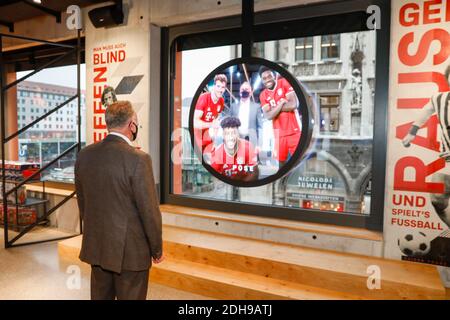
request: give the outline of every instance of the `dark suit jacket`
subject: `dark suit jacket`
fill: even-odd
[[[256,134],[256,137],[259,139],[263,124],[263,116],[261,106],[258,104],[250,101],[250,108],[248,120],[248,129]],[[233,103],[228,110],[224,111],[224,117],[228,116],[239,117],[240,103]],[[262,141],[259,141],[258,145],[262,145]]]
[[[134,271],[148,270],[151,266],[151,257],[158,258],[162,255],[162,221],[156,192],[151,159],[149,155],[132,147],[123,138],[109,134],[103,141],[85,147],[78,155],[75,167],[75,179],[78,204],[83,222],[83,238],[80,259],[88,264],[100,266],[104,269],[119,273],[123,270]]]

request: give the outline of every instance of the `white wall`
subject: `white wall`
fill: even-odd
[[[105,124],[104,115],[94,113],[95,108],[99,109],[99,97],[94,95],[95,87],[99,93],[99,88],[107,85],[116,88],[125,77],[142,75],[143,77],[131,93],[116,96],[118,100],[129,100],[133,105],[137,113],[140,125],[142,126],[135,144],[146,152],[151,152],[152,158],[157,159],[159,157],[155,148],[155,141],[159,141],[159,136],[149,134],[150,122],[150,89],[158,85],[159,81],[152,86],[150,82],[151,75],[150,62],[150,42],[149,5],[149,1],[124,1],[124,8],[126,19],[124,24],[116,27],[102,28],[95,28],[90,21],[87,14],[92,7],[84,8],[84,19],[86,39],[86,81],[87,131],[87,144],[95,142],[105,133],[107,129],[96,128],[95,124]],[[109,53],[118,51],[116,50],[124,50],[126,55],[124,60],[120,62],[111,62],[95,64],[93,54],[101,54],[105,57]],[[107,78],[105,82],[95,83],[95,79],[99,74],[95,69],[104,67],[108,69],[101,78]],[[159,182],[159,162],[153,167]],[[159,99],[153,99],[154,107],[159,109]],[[159,62],[158,57],[154,57],[155,61]],[[156,112],[154,118],[159,117]]]

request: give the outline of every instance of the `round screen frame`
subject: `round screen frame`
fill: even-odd
[[[238,187],[257,187],[271,183],[285,176],[293,168],[299,163],[304,156],[310,144],[312,135],[314,122],[311,116],[311,111],[307,100],[299,82],[291,73],[282,67],[275,63],[265,59],[254,57],[241,57],[229,61],[219,66],[207,75],[198,88],[191,103],[189,115],[189,130],[192,146],[197,156],[201,161],[205,169],[218,179],[230,185]],[[195,147],[194,130],[194,116],[195,108],[198,100],[204,89],[217,73],[222,73],[231,66],[239,65],[241,64],[249,64],[265,66],[279,74],[287,80],[292,86],[299,102],[298,110],[301,116],[302,127],[300,140],[294,153],[288,161],[274,174],[261,179],[249,181],[236,180],[221,174],[204,161],[202,152],[200,147]]]

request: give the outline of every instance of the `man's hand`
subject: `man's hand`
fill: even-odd
[[[213,139],[215,139],[219,134],[221,128],[220,123],[220,122],[216,117],[211,124],[211,128],[210,126],[208,133],[209,131],[209,136]]]
[[[158,264],[164,261],[165,259],[165,257],[163,253],[158,259],[152,258],[152,261],[154,264]]]
[[[408,133],[402,141],[402,142],[405,147],[410,147],[411,143],[411,141],[415,139],[416,136],[410,133]]]
[[[281,108],[289,101],[283,98],[279,100],[278,103],[277,107],[280,107],[281,105]]]
[[[220,120],[217,118],[215,118],[212,123],[211,126],[212,128],[217,129],[221,127],[220,124]]]

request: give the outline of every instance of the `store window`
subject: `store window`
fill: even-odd
[[[360,186],[357,193],[347,187],[358,181],[363,183],[370,178],[372,153],[373,133],[369,120],[374,109],[372,98],[362,101],[367,117],[359,122],[358,134],[351,128],[341,127],[340,122],[352,123],[351,103],[342,103],[341,99],[348,102],[353,92],[345,85],[350,85],[352,60],[342,61],[350,67],[342,69],[340,76],[348,81],[340,81],[328,80],[334,71],[330,69],[329,74],[319,75],[314,78],[304,78],[300,71],[296,71],[297,79],[309,93],[311,99],[315,100],[315,112],[320,118],[314,137],[315,141],[310,147],[309,154],[319,154],[319,158],[306,159],[284,179],[258,188],[241,188],[228,185],[211,176],[193,153],[188,130],[188,117],[192,99],[198,86],[205,76],[219,64],[234,58],[235,46],[216,47],[182,51],[178,53],[177,63],[181,63],[181,85],[180,90],[182,106],[179,113],[175,113],[174,124],[179,122],[183,154],[180,164],[173,166],[173,186],[176,194],[209,199],[222,199],[247,203],[294,207],[322,211],[345,212],[355,214],[365,214],[364,208],[370,207],[370,197],[366,197],[364,187]],[[275,141],[271,130],[263,130],[272,123],[264,118],[261,107],[254,104],[254,119],[248,120],[251,127],[256,126],[264,136],[259,137],[258,152],[259,163],[276,162],[270,155],[275,152]],[[342,34],[343,41],[351,47],[352,41],[364,39],[365,57],[375,56],[376,42],[374,31],[361,32]],[[285,38],[281,43],[279,56],[290,56],[289,50],[297,52],[297,43]],[[223,117],[238,107],[233,105],[243,98],[236,92],[236,102],[227,101]],[[368,77],[374,77],[375,64],[369,64],[362,72]],[[261,91],[261,82],[250,81],[252,93]],[[296,60],[284,60],[290,70],[296,70]],[[239,78],[230,80],[241,84],[247,81],[243,72]],[[362,141],[359,134],[362,126],[366,127],[366,137]],[[326,184],[332,187],[323,189],[316,187]],[[328,88],[331,92],[327,95],[322,88]],[[342,35],[335,35],[332,39],[339,39]],[[255,44],[261,48],[264,42]],[[294,181],[298,190],[294,192]],[[294,42],[296,46],[287,46]],[[357,150],[352,150],[356,144]]]
[[[164,179],[163,202],[234,212],[365,227],[377,218],[376,228],[382,228],[381,220],[384,182],[380,183],[384,164],[374,152],[383,147],[383,130],[374,131],[375,104],[380,113],[386,112],[377,96],[382,88],[373,87],[377,75],[387,75],[386,64],[378,66],[377,61],[381,51],[386,57],[389,51],[379,43],[378,30],[361,30],[361,21],[356,21],[351,31],[345,31],[345,26],[336,26],[331,20],[342,21],[340,17],[319,19],[324,25],[329,21],[334,33],[320,35],[307,24],[300,24],[287,33],[281,22],[278,29],[273,25],[268,26],[269,39],[256,41],[254,48],[266,48],[264,51],[253,49],[257,56],[274,62],[288,70],[299,82],[312,108],[311,115],[314,119],[313,138],[303,159],[285,175],[274,182],[257,187],[238,187],[223,182],[209,173],[195,154],[189,132],[189,111],[197,89],[205,77],[221,64],[240,57],[239,46],[219,37],[234,33],[211,31],[211,35],[200,35],[184,36],[180,39],[175,38],[176,47],[167,63],[170,67],[169,81],[167,122],[171,125],[167,140],[163,135],[163,149],[168,165],[164,165],[162,173]],[[258,163],[278,165],[270,155],[277,152],[270,123],[256,103],[251,119],[245,118],[253,126],[261,129],[258,146]],[[244,72],[231,80],[238,85],[249,82],[253,93],[261,89],[260,81],[248,81]],[[225,103],[223,117],[242,100],[239,91],[231,101]],[[341,46],[349,49],[348,55],[341,57]],[[323,60],[338,60],[339,63],[323,63]],[[352,57],[362,57],[357,62]],[[259,38],[264,38],[264,33],[260,33]],[[298,61],[309,61],[305,65]],[[307,27],[312,34],[307,34]]]
[[[332,35],[325,35],[321,37],[321,56],[322,60],[332,60],[339,59],[340,57],[340,36],[339,34],[336,34]]]
[[[295,39],[295,60],[298,62],[312,61],[313,59],[313,44],[314,38],[312,37],[307,37],[303,38],[299,38]]]

